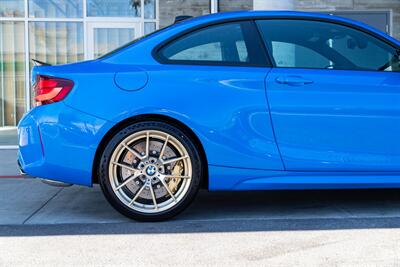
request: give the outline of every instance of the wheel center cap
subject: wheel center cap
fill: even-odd
[[[153,176],[156,172],[156,167],[153,165],[151,165],[147,167],[146,170],[146,174],[150,176]]]

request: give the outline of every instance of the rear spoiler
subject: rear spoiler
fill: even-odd
[[[183,15],[179,16],[176,16],[175,19],[174,24],[188,19],[193,18],[193,16]]]
[[[34,62],[35,66],[51,66],[51,64],[44,62],[34,59],[31,60]]]

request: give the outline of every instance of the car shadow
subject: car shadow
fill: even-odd
[[[323,190],[301,191],[270,191],[248,192],[212,192],[202,191],[194,202],[187,210],[177,217],[169,221],[153,223],[144,222],[126,221],[107,223],[83,223],[20,225],[0,226],[0,236],[37,236],[60,235],[91,235],[146,234],[193,233],[232,232],[299,231],[356,229],[400,228],[400,190]]]

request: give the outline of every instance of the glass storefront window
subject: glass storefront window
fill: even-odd
[[[156,15],[156,1],[154,0],[144,0],[144,18],[147,19],[155,19]]]
[[[94,28],[94,57],[96,58],[101,56],[110,51],[115,49],[124,44],[134,39],[135,35],[135,30],[130,28]]]
[[[0,3],[0,17],[24,17],[25,13],[24,12],[24,0],[1,0]]]
[[[29,0],[29,16],[39,18],[79,18],[83,16],[83,0],[50,0],[52,1],[46,0]]]
[[[141,17],[141,0],[87,0],[87,16],[104,17]]]
[[[83,27],[83,23],[77,22],[29,22],[29,48],[30,58],[37,59],[52,64],[60,64],[79,61],[84,59]]]
[[[144,25],[144,34],[146,35],[151,33],[155,31],[156,29],[156,23],[152,22],[145,22]]]
[[[22,116],[25,111],[26,102],[25,101],[25,54],[24,43],[25,39],[24,34],[24,22],[0,22],[0,103],[0,127],[7,126],[15,126]]]

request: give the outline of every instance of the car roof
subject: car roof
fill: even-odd
[[[110,57],[116,56],[127,50],[143,47],[142,45],[153,48],[188,31],[190,31],[194,28],[215,24],[226,21],[263,19],[275,18],[294,19],[303,19],[329,21],[335,23],[340,23],[363,29],[373,34],[381,39],[386,40],[393,44],[398,48],[400,48],[400,41],[392,37],[381,31],[361,22],[337,16],[326,14],[310,12],[288,11],[234,11],[232,12],[224,12],[205,15],[181,21],[156,31],[148,35],[135,40],[105,55],[98,59],[106,60]]]
[[[225,12],[217,13],[196,17],[189,20],[183,22],[204,22],[204,23],[222,20],[243,19],[269,18],[285,17],[289,19],[303,18],[327,20],[331,20],[341,22],[345,22],[353,24],[360,24],[360,26],[369,26],[358,21],[353,20],[342,17],[336,16],[326,13],[307,12],[293,11],[234,11],[230,12]]]
[[[333,15],[326,13],[326,14],[311,12],[289,11],[234,11],[232,12],[224,12],[218,13],[197,17],[177,23],[187,26],[193,26],[201,24],[206,24],[220,21],[229,20],[253,19],[266,18],[274,18],[297,19],[302,19],[319,20],[328,21],[351,25],[368,30],[369,31],[384,38],[389,40],[398,45],[400,45],[400,41],[393,38],[387,34],[364,23],[350,19]]]

